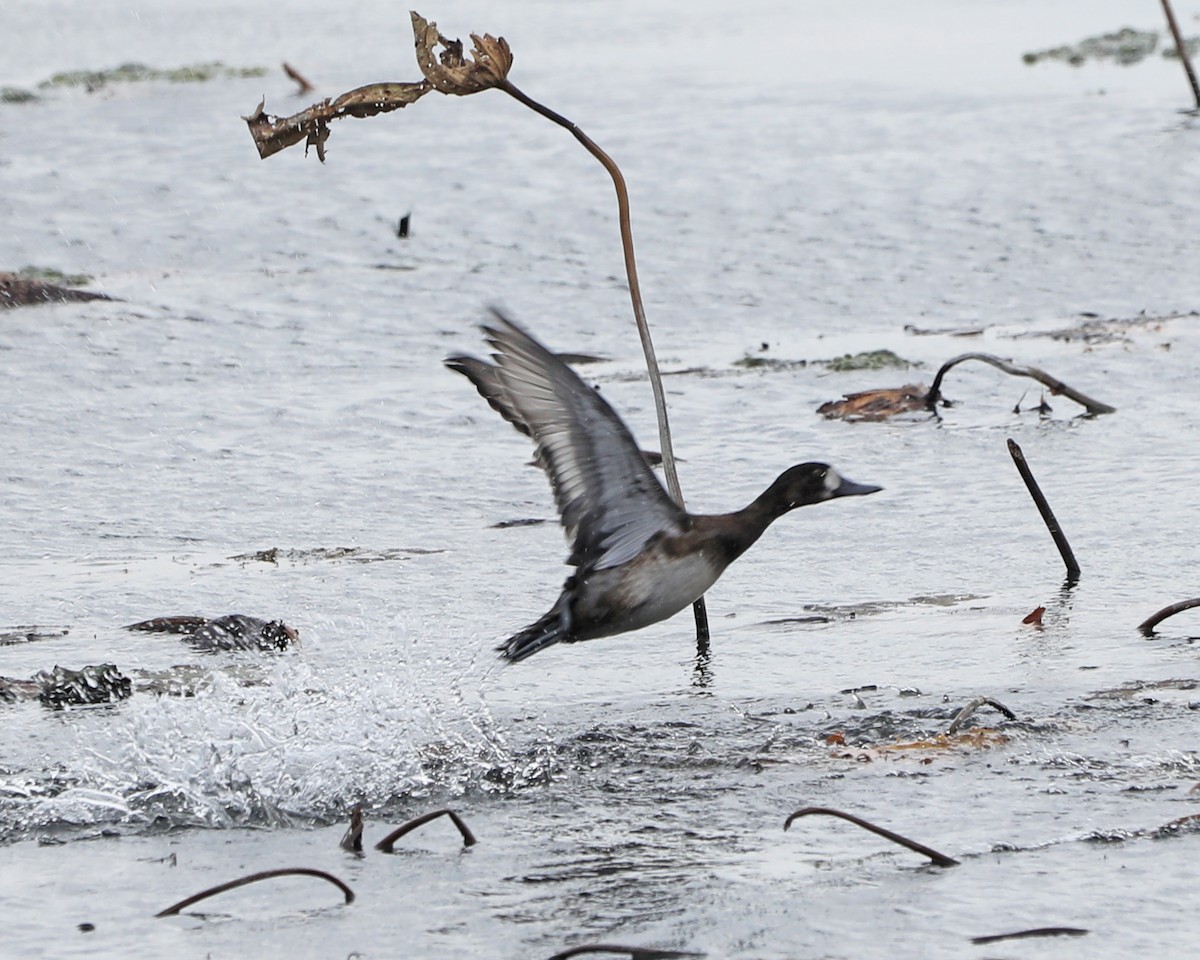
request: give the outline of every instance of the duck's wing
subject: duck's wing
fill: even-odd
[[[549,476],[561,519],[572,542],[571,565],[588,564],[599,570],[632,560],[657,535],[682,533],[687,524],[687,514],[669,498],[639,450],[629,430],[606,401],[563,362],[515,323],[493,310],[494,321],[482,327],[493,352],[494,365],[466,355],[447,358],[446,365],[468,377],[491,406],[520,431],[532,437],[537,445],[537,460]]]

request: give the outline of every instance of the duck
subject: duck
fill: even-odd
[[[794,509],[842,497],[868,495],[882,490],[879,486],[849,481],[827,463],[807,462],[791,466],[746,507],[727,514],[691,514],[673,500],[656,477],[628,428],[607,401],[571,368],[521,326],[495,309],[480,329],[492,352],[490,362],[463,353],[446,357],[445,366],[466,377],[494,410],[536,444],[536,461],[548,475],[561,522],[572,547],[566,563],[574,568],[549,612],[496,647],[503,661],[518,663],[555,644],[580,642],[637,630],[670,617],[691,605],[711,588],[729,566],[748,550],[775,520]]]

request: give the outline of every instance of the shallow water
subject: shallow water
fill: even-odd
[[[119,705],[53,712],[35,703],[0,704],[0,894],[9,949],[23,956],[301,955],[548,956],[567,945],[599,940],[742,957],[1182,956],[1194,942],[1195,827],[1167,823],[1198,811],[1196,611],[1178,615],[1146,640],[1134,628],[1159,606],[1195,595],[1197,322],[1198,131],[1177,63],[1024,67],[1020,54],[1124,26],[1157,27],[1156,11],[1122,3],[829,5],[458,4],[421,10],[452,36],[485,29],[513,43],[515,83],[575,119],[619,160],[630,183],[642,286],[664,369],[684,493],[701,513],[740,507],[789,463],[818,458],[885,492],[786,516],[711,591],[712,654],[698,661],[689,617],[499,668],[490,647],[549,606],[565,572],[557,524],[495,526],[554,514],[528,448],[440,359],[481,345],[473,324],[498,303],[555,348],[609,358],[584,368],[647,446],[656,446],[652,404],[628,310],[609,184],[571,138],[496,94],[422,101],[399,114],[333,125],[326,166],[294,149],[260,162],[238,115],[304,107],[283,75],[191,85],[155,83],[50,92],[37,104],[0,106],[0,269],[34,264],[87,273],[118,302],[55,305],[0,314],[0,627],[43,625],[47,639],[0,647],[0,676],[109,661],[152,684],[180,663],[199,667],[194,697],[138,695]],[[291,61],[330,95],[374,79],[415,79],[406,18],[389,9],[290,0],[258,24],[229,9],[10,3],[22,48],[8,52],[0,83],[30,87],[54,71],[140,61],[164,68],[215,59],[240,67]],[[1119,411],[1092,419],[1062,396],[1040,417],[1038,385],[969,363],[949,374],[941,418],[858,425],[820,419],[814,408],[853,390],[930,380],[941,362],[971,349],[1038,366]],[[240,612],[292,622],[303,644],[281,657],[201,656],[170,636],[127,633],[120,625],[161,615]],[[337,844],[353,803],[367,805],[369,843],[405,818],[449,805],[482,841],[465,851],[445,820],[407,837],[398,856],[348,857]],[[173,900],[244,873],[292,864],[330,869],[358,892],[352,905],[310,877],[248,887],[162,921],[150,917]],[[784,818],[804,805],[838,806],[911,835],[963,861],[944,871],[836,820]],[[1084,568],[1073,586],[1008,456],[1005,438],[1020,442]],[[999,698],[1020,720],[981,710],[973,723],[999,732],[937,748],[927,743],[974,696]],[[814,361],[884,347],[919,367],[834,374]],[[1089,316],[1151,319],[1097,342],[1049,337]],[[968,937],[1042,926],[1086,927],[1089,935],[971,947]],[[810,364],[744,368],[745,355]],[[395,238],[394,221],[412,211],[412,237]],[[916,336],[904,327],[980,334]],[[1042,629],[1020,622],[1044,604]]]

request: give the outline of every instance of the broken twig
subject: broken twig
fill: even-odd
[[[340,843],[341,848],[353,853],[361,854],[363,849],[362,837],[364,824],[362,805],[356,803],[351,812],[351,822]]]
[[[156,918],[176,915],[183,909],[202,900],[229,890],[256,882],[281,876],[300,875],[315,876],[336,886],[344,893],[346,905],[354,901],[355,895],[349,886],[334,876],[324,871],[311,868],[280,868],[256,873],[209,888],[174,904],[155,914]]]
[[[1163,620],[1183,611],[1200,606],[1200,598],[1189,599],[1171,604],[1163,608],[1141,623],[1137,629],[1146,636],[1152,635],[1155,627]]]
[[[801,817],[817,814],[833,816],[844,819],[904,847],[929,858],[938,867],[949,867],[958,865],[958,861],[926,846],[866,820],[840,810],[824,807],[807,807],[796,811],[789,815],[785,822],[784,831],[788,830],[793,821]]]
[[[990,706],[1003,714],[1007,720],[1017,720],[1016,714],[1003,704],[994,699],[986,697],[976,697],[958,711],[946,731],[948,736],[957,733],[969,718],[982,706]]]
[[[314,85],[312,84],[292,66],[285,61],[282,65],[285,74],[299,85],[295,95],[300,96],[309,93],[315,89]]]
[[[1077,580],[1080,574],[1080,569],[1072,550],[1026,461],[1020,446],[1009,437],[1007,443],[1010,454],[1036,505],[1061,555],[1067,570],[1068,580]]]
[[[397,828],[375,845],[375,849],[390,854],[394,852],[394,844],[400,837],[432,820],[444,815],[451,819],[462,835],[464,846],[469,847],[477,843],[477,840],[469,828],[457,813],[449,809],[441,809],[415,818]]]

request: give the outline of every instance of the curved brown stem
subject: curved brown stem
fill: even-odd
[[[1009,437],[1007,443],[1010,454],[1055,543],[1066,566],[1068,580],[1076,580],[1081,572],[1072,550],[1035,478],[1026,461],[1023,452],[1018,444]]]
[[[1143,634],[1148,636],[1152,634],[1155,627],[1163,620],[1185,610],[1200,606],[1200,597],[1167,605],[1140,624],[1137,629]]]
[[[824,807],[807,807],[794,812],[785,820],[784,831],[788,829],[794,820],[805,816],[818,814],[837,817],[848,821],[928,858],[938,867],[949,867],[958,865],[958,861],[926,846],[854,815],[837,809]]]
[[[636,323],[645,356],[656,412],[665,478],[672,497],[682,508],[684,501],[678,477],[671,438],[664,391],[640,291],[634,252],[628,192],[623,175],[614,160],[573,122],[528,96],[505,78],[496,86],[537,113],[568,130],[604,167],[612,179],[617,196],[619,221],[626,273]],[[709,638],[709,632],[704,597],[694,603],[697,639],[701,644]]]
[[[302,875],[318,877],[338,887],[344,893],[346,905],[354,901],[355,895],[349,886],[342,881],[327,872],[312,868],[280,868],[255,873],[207,889],[174,904],[155,914],[156,918],[176,915],[183,909],[202,900],[229,890],[263,880],[281,876]]]
[[[453,822],[463,837],[464,846],[468,847],[476,844],[477,840],[469,828],[457,813],[449,809],[441,809],[415,818],[397,828],[375,845],[375,849],[389,854],[394,852],[394,844],[401,837],[415,829],[443,815],[448,816]]]
[[[1048,388],[1052,394],[1065,396],[1086,408],[1089,414],[1097,415],[1117,412],[1116,408],[1091,398],[1035,367],[1018,365],[990,354],[974,352],[963,354],[948,361],[940,368],[926,397],[926,404],[931,410],[942,397],[940,389],[943,378],[952,367],[968,360],[976,360],[987,363],[1011,375],[1028,377],[1038,381]]]

